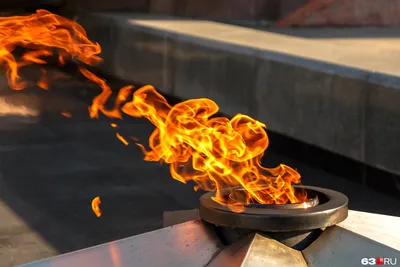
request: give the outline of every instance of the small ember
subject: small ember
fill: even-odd
[[[101,200],[99,196],[98,196],[93,199],[91,204],[93,212],[94,212],[97,217],[99,217],[103,214],[102,213],[99,206],[101,204]]]
[[[139,142],[139,138],[132,136],[131,135],[131,139],[137,142],[138,140]]]
[[[118,133],[116,133],[116,137],[125,145],[128,145],[129,143],[125,138]]]
[[[71,118],[72,116],[72,114],[68,112],[61,112],[61,115],[65,116],[63,117]]]
[[[37,83],[38,87],[39,87],[45,90],[48,90],[49,86],[49,80],[47,75],[47,71],[45,69],[41,69],[42,76]]]

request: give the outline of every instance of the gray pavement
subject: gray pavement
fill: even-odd
[[[191,185],[185,185],[173,180],[169,174],[167,166],[143,161],[140,149],[134,145],[124,146],[115,136],[117,131],[126,137],[135,136],[145,143],[153,128],[146,120],[129,118],[115,122],[119,125],[117,129],[110,127],[111,120],[106,118],[92,120],[88,118],[87,107],[92,97],[99,91],[97,87],[71,77],[67,77],[54,82],[48,93],[34,86],[36,68],[25,72],[25,77],[30,80],[31,86],[22,92],[14,92],[9,89],[4,78],[0,82],[0,137],[0,267],[12,266],[130,236],[162,227],[163,211],[190,209],[197,208],[200,194],[193,191]],[[271,166],[282,162],[297,168],[304,178],[305,184],[322,186],[342,191],[350,197],[350,208],[360,210],[400,216],[400,201],[375,192],[340,177],[330,175],[313,167],[304,165],[283,156],[267,152],[264,165]],[[94,196],[101,196],[103,216],[98,219],[92,212],[90,202]],[[66,118],[59,113],[66,111],[72,113],[72,118]]]

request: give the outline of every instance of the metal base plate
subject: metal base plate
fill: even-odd
[[[128,267],[132,266],[143,267],[170,267],[237,266],[255,267],[262,266],[297,266],[301,267],[310,266],[314,267],[343,266],[361,266],[361,258],[368,258],[387,257],[400,264],[400,232],[396,230],[400,224],[400,218],[396,217],[354,211],[350,211],[348,219],[336,226],[327,228],[315,242],[301,252],[290,248],[266,236],[255,233],[249,235],[229,246],[223,246],[213,230],[200,220],[196,220],[174,225],[155,231],[67,254],[24,265],[24,267],[60,267],[83,266],[110,267]],[[196,212],[191,210],[191,216],[196,216]]]

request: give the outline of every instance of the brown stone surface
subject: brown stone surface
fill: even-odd
[[[384,4],[379,0],[316,0],[311,2],[307,5],[277,22],[275,26],[287,27],[290,26],[400,26],[400,0],[386,0]]]
[[[299,8],[300,8],[309,2],[314,1],[312,0],[282,0],[281,2],[280,0],[279,15],[280,18],[286,16],[290,14]]]
[[[86,0],[84,1],[80,0],[66,0],[64,5],[68,8],[75,9],[86,9],[98,11],[107,10],[113,10],[144,11],[148,11],[148,0],[111,0],[113,1],[105,0]]]
[[[276,19],[274,18],[278,13],[279,5],[279,1],[275,0],[250,0],[246,1],[240,0],[205,0],[201,1],[197,0],[150,0],[150,11],[154,13],[187,17],[207,19],[221,19],[244,20],[267,20]]]
[[[311,0],[250,0],[246,1],[240,0],[132,0],[128,1],[120,0],[111,1],[101,0],[88,0],[84,1],[76,0],[66,0],[65,6],[74,9],[87,9],[99,11],[108,10],[124,10],[136,11],[175,16],[196,18],[205,19],[238,20],[260,20],[275,21],[280,18],[289,14]]]
[[[151,13],[169,15],[173,15],[175,12],[175,0],[149,0],[150,2],[149,7],[150,5],[150,11]]]

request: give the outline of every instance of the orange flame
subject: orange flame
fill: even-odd
[[[68,59],[73,58],[85,64],[92,65],[100,63],[101,59],[98,55],[101,51],[100,45],[89,40],[85,31],[80,25],[73,21],[51,13],[45,10],[38,10],[37,13],[27,16],[0,17],[0,64],[5,65],[6,73],[10,87],[17,90],[21,90],[26,86],[25,82],[20,81],[20,77],[18,73],[19,68],[33,63],[40,64],[47,64],[41,57],[54,55],[58,51],[58,58],[61,65]],[[12,53],[18,45],[32,50],[23,54],[20,61],[15,58]]]
[[[68,112],[61,112],[61,116],[62,115],[67,118],[72,118],[72,114]]]
[[[99,206],[101,204],[101,200],[99,196],[98,196],[94,198],[91,203],[92,209],[96,216],[99,217],[103,214],[102,213]]]
[[[125,145],[128,145],[129,143],[125,138],[118,133],[116,133],[116,137]]]
[[[37,85],[41,88],[45,90],[48,90],[49,86],[49,81],[47,75],[47,71],[45,69],[41,69],[42,75],[42,76],[37,83]]]
[[[216,103],[209,99],[191,99],[172,106],[167,103],[166,99],[151,86],[145,86],[134,92],[133,100],[122,107],[123,112],[134,117],[145,117],[155,125],[156,129],[151,135],[149,141],[150,150],[148,151],[141,145],[146,161],[162,161],[170,164],[170,171],[173,178],[181,182],[194,181],[198,185],[194,188],[217,192],[213,200],[238,212],[242,211],[245,205],[251,203],[272,204],[299,203],[305,201],[305,194],[295,191],[292,185],[300,183],[300,176],[294,169],[282,164],[275,168],[269,169],[261,166],[260,161],[268,145],[268,137],[264,129],[266,125],[245,115],[239,114],[230,119],[223,117],[212,117],[219,109]],[[245,195],[231,195],[231,198],[221,194],[221,189],[239,187],[244,188]],[[233,189],[231,194],[238,194]]]
[[[266,168],[261,165],[261,159],[269,143],[264,124],[246,115],[238,114],[231,119],[215,116],[219,109],[216,103],[206,98],[188,100],[172,106],[151,86],[145,86],[134,92],[132,101],[125,103],[132,91],[133,86],[127,86],[120,89],[112,109],[108,110],[104,107],[113,92],[106,81],[83,67],[79,67],[80,73],[91,81],[99,85],[102,91],[93,101],[89,111],[91,118],[97,118],[99,111],[110,118],[122,118],[122,112],[133,117],[144,117],[157,127],[149,138],[149,150],[139,143],[147,161],[160,161],[170,164],[170,171],[173,178],[184,183],[191,181],[196,183],[195,190],[201,189],[216,192],[213,200],[237,212],[241,212],[248,203],[274,204],[299,203],[306,201],[306,194],[302,191],[295,191],[293,184],[300,184],[300,174],[293,169],[282,164],[275,168]],[[58,62],[63,65],[69,59],[73,58],[87,65],[94,65],[100,63],[101,59],[98,55],[101,51],[100,45],[89,40],[84,29],[77,23],[44,10],[38,10],[35,14],[28,16],[20,16],[0,18],[0,62],[5,65],[10,86],[17,90],[23,89],[26,84],[20,81],[19,68],[33,63],[45,64],[44,56],[55,56],[53,52],[58,50]],[[12,54],[16,46],[22,46],[33,50],[25,53],[18,63]],[[101,199],[95,198],[92,203],[93,210],[101,213],[98,207]],[[126,145],[130,144],[118,132],[116,136]],[[231,188],[230,195],[222,194],[222,189]],[[232,190],[236,186],[245,190]]]

